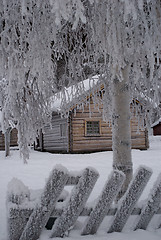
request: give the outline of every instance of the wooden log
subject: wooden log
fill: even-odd
[[[90,168],[86,168],[83,172],[81,177],[80,178],[78,183],[74,188],[71,194],[69,201],[62,214],[56,221],[52,229],[51,237],[63,237],[69,230],[72,227],[82,211],[85,204],[95,184],[99,174],[94,169]]]
[[[23,215],[28,219],[33,211],[35,209],[31,208],[27,209],[24,208],[20,209],[10,208],[9,213],[9,214],[11,217],[12,218],[20,216],[18,215]],[[59,206],[60,207],[55,207],[52,213],[51,214],[50,218],[60,217],[63,211],[63,208]],[[93,207],[84,207],[81,213],[80,212],[80,216],[90,216],[91,212],[93,211]],[[108,211],[106,216],[114,216],[116,214],[117,208],[118,207],[110,207],[109,211]],[[138,207],[139,208],[134,208],[131,214],[132,215],[140,215],[142,209]],[[161,214],[161,208],[159,208],[157,212],[154,214]]]
[[[135,204],[139,198],[145,187],[152,173],[152,172],[148,167],[148,169],[144,167],[140,167],[136,173],[127,190],[124,196],[122,197],[120,206],[119,206],[113,221],[108,231],[108,233],[115,232],[121,232],[128,219],[134,208]]]
[[[142,210],[140,215],[137,220],[137,223],[134,229],[144,229],[144,231],[147,227],[154,214],[158,212],[161,201],[161,174],[160,174],[157,179],[156,183],[154,184],[153,189],[147,201],[147,202],[144,206]]]
[[[70,174],[67,182],[66,185],[74,185],[78,184],[79,180],[81,176],[81,174],[79,173],[75,176],[71,174]]]
[[[125,179],[125,177],[123,173],[118,171],[114,171],[111,175],[109,179],[105,185],[103,190],[94,208],[89,217],[82,230],[81,235],[94,234],[96,233],[98,229],[104,218],[107,214],[113,201],[118,193]]]
[[[12,218],[14,219],[9,218],[7,224],[8,222],[8,239],[11,240],[17,240],[19,239],[24,228],[26,226],[27,220],[28,219],[24,218],[24,216],[20,215],[22,216],[18,216],[18,218]]]
[[[43,192],[41,196],[40,201],[36,206],[31,215],[24,230],[21,235],[20,240],[37,240],[39,237],[43,228],[44,228],[49,218],[62,191],[68,179],[68,174],[66,169],[61,166],[57,166],[51,173],[48,180],[46,184]]]

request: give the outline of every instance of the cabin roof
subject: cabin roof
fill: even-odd
[[[59,111],[62,109],[62,105],[65,104],[67,109],[69,110],[69,109],[73,108],[74,105],[79,104],[82,100],[87,98],[92,92],[96,90],[101,89],[101,84],[103,85],[101,81],[98,76],[99,75],[96,75],[92,77],[80,82],[80,83],[71,86],[67,88],[65,88],[60,92],[54,95],[51,100],[51,105],[52,111]]]
[[[156,126],[161,123],[161,118],[158,119],[158,120],[154,122],[151,126],[152,128]]]
[[[99,91],[101,91],[104,89],[103,78],[104,77],[99,77],[99,75],[95,75],[90,78],[86,79],[87,80],[82,81],[75,85],[73,85],[67,88],[66,87],[60,92],[55,94],[51,99],[51,110],[54,112],[63,113],[63,114],[68,112],[72,110],[77,106],[78,106],[83,102],[84,102],[90,98],[92,96]],[[140,101],[135,98],[133,98],[133,101],[142,105],[141,101]]]

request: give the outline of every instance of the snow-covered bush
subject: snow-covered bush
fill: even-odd
[[[7,198],[7,202],[8,202],[14,203],[18,205],[22,204],[26,199],[28,201],[30,198],[30,192],[27,186],[24,185],[22,181],[16,178],[13,178],[8,184]]]

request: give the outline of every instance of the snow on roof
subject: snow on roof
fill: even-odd
[[[80,97],[84,98],[84,97],[89,95],[89,91],[91,90],[92,92],[97,86],[98,88],[99,83],[100,83],[98,75],[96,75],[91,78],[85,80],[75,85],[73,85],[67,88],[65,88],[60,92],[56,94],[52,97],[51,104],[52,111],[60,111],[62,107],[62,104],[65,104],[66,106],[73,103],[74,104],[78,104],[80,100]]]
[[[161,118],[158,119],[158,120],[154,122],[151,126],[152,128],[159,124],[160,122],[161,124]]]

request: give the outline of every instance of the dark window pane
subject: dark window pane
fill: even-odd
[[[86,124],[86,131],[87,135],[96,135],[100,134],[100,132],[99,121],[87,121]]]

